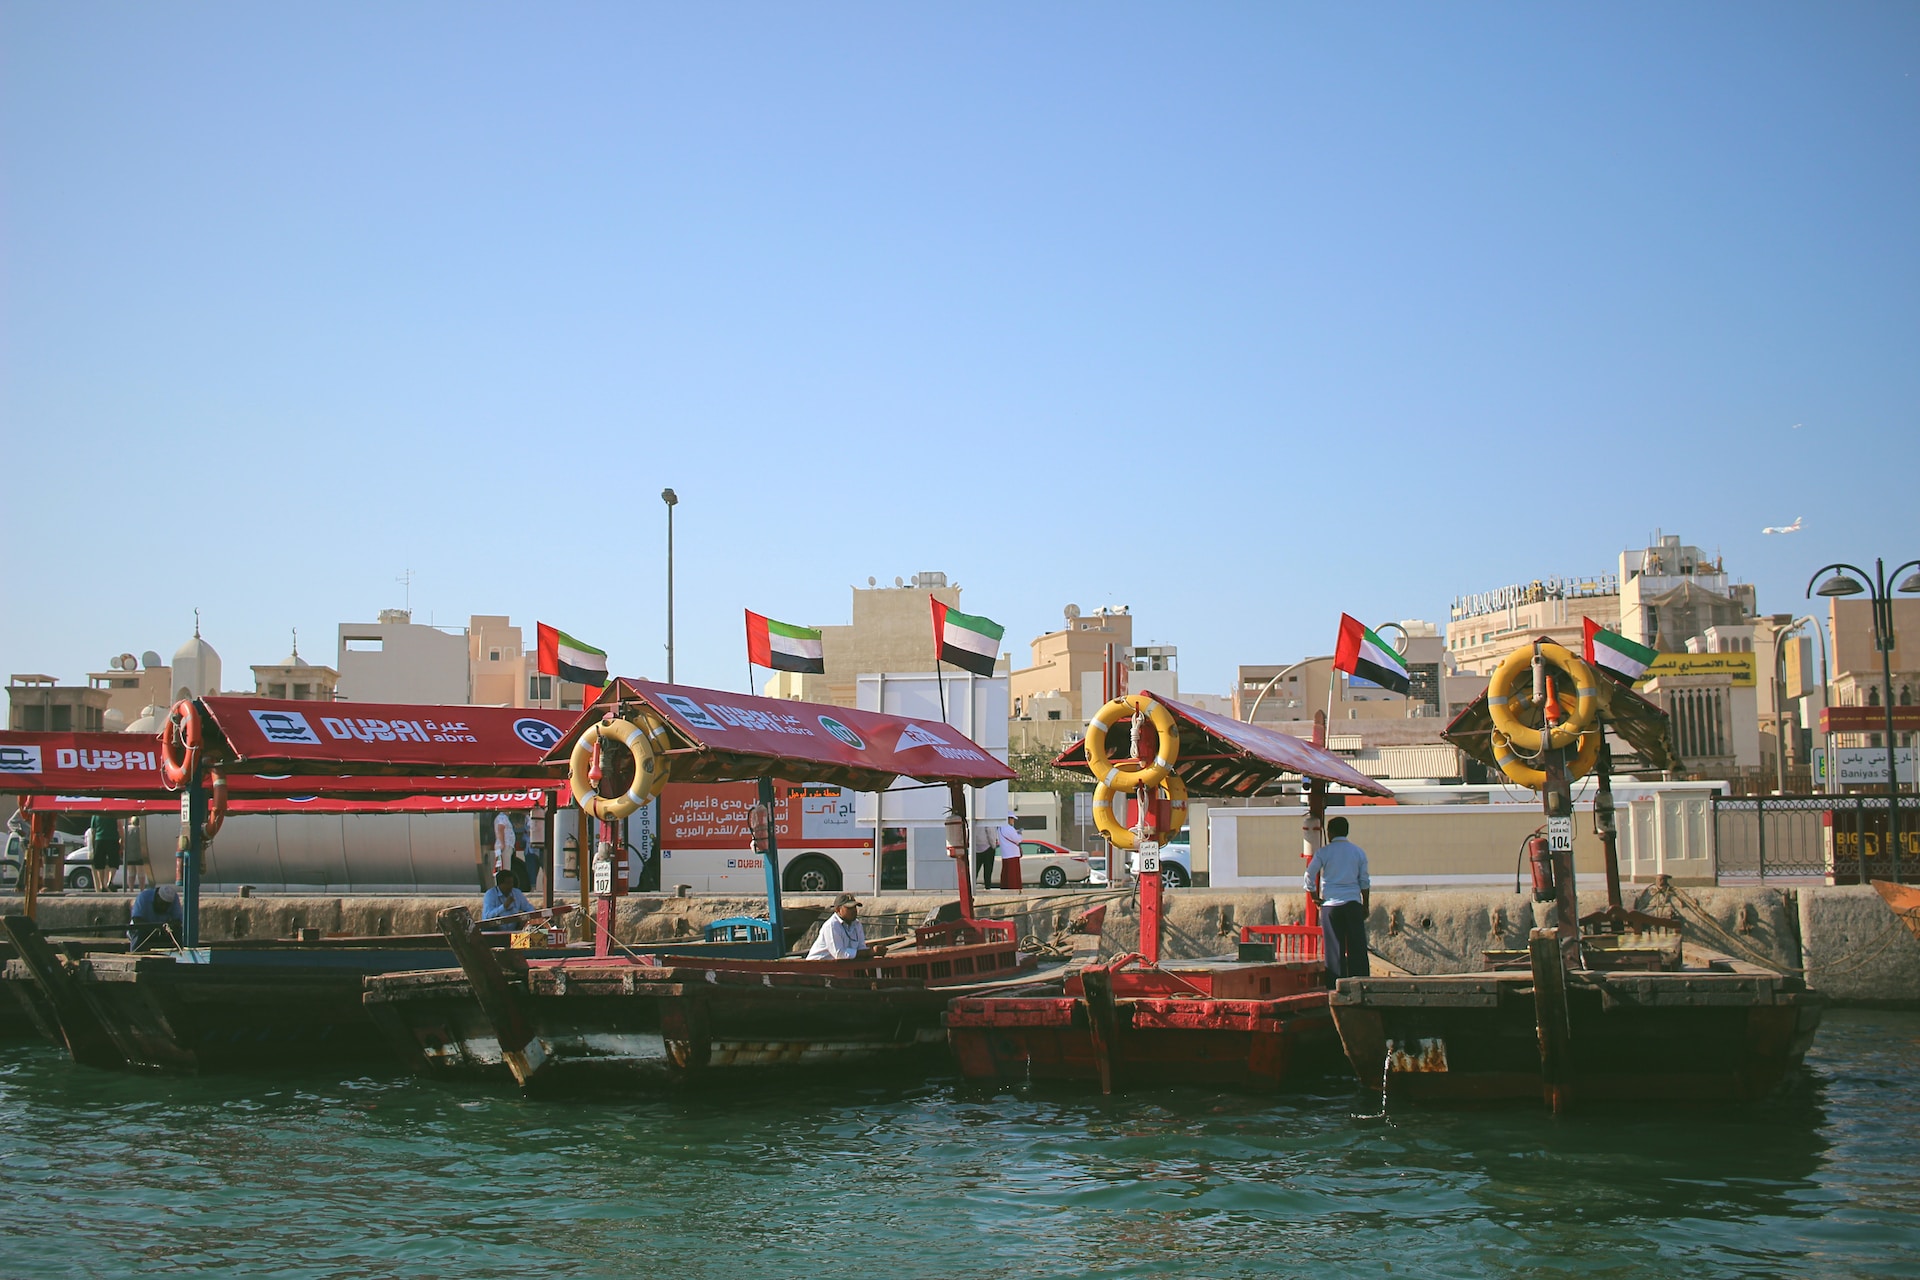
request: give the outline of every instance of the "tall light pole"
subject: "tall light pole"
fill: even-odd
[[[1892,602],[1887,580],[1909,569],[1917,570],[1894,588],[1903,593],[1920,593],[1920,558],[1898,566],[1890,576],[1884,569],[1884,559],[1877,559],[1873,575],[1844,561],[1823,567],[1808,580],[1807,599],[1815,593],[1814,580],[1831,570],[1834,576],[1819,584],[1817,594],[1832,598],[1868,593],[1873,607],[1875,645],[1882,657],[1889,802],[1889,842],[1892,878],[1900,882],[1899,790],[1895,749],[1891,653],[1895,645]],[[1861,850],[1863,868],[1865,850]]]
[[[667,627],[666,651],[667,657],[667,684],[675,683],[674,654],[674,599],[673,576],[673,512],[678,500],[673,488],[664,488],[660,494],[667,510],[667,609],[666,613]]]
[[[1816,620],[1808,614],[1794,620],[1787,626],[1775,632],[1773,638],[1775,661],[1773,676],[1774,725],[1776,732],[1776,794],[1785,794],[1784,772],[1788,761],[1786,718],[1783,671],[1787,640]]]

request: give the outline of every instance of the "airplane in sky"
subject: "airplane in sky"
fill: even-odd
[[[1761,532],[1766,535],[1779,534],[1792,534],[1802,530],[1803,517],[1797,517],[1792,524],[1785,526],[1774,526],[1764,527]]]

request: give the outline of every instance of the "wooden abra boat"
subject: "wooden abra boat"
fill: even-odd
[[[1111,814],[1112,796],[1104,781],[1096,793],[1095,818],[1118,849],[1139,851],[1140,952],[1079,969],[1059,992],[1017,991],[955,999],[946,1016],[949,1043],[965,1077],[985,1081],[1063,1080],[1097,1082],[1104,1093],[1132,1085],[1186,1083],[1257,1088],[1277,1088],[1294,1072],[1338,1066],[1340,1050],[1328,1009],[1321,932],[1310,901],[1308,925],[1252,925],[1241,930],[1241,957],[1168,963],[1161,960],[1162,890],[1156,843],[1181,825],[1178,813],[1189,794],[1250,796],[1277,785],[1282,774],[1297,774],[1310,781],[1308,839],[1317,838],[1329,780],[1381,796],[1392,793],[1315,744],[1143,693],[1109,703],[1089,727],[1088,740],[1073,743],[1054,764],[1104,777],[1129,768],[1145,779],[1139,804],[1140,819],[1128,830]],[[1106,739],[1130,723],[1130,759],[1108,759]]]
[[[1553,904],[1555,927],[1532,931],[1524,971],[1501,971],[1492,952],[1487,973],[1341,979],[1330,1006],[1350,1063],[1362,1084],[1389,1099],[1444,1102],[1539,1100],[1557,1112],[1592,1101],[1651,1103],[1749,1101],[1766,1096],[1800,1065],[1818,1027],[1824,1002],[1799,979],[1713,955],[1685,963],[1678,920],[1648,917],[1623,907],[1618,873],[1609,734],[1618,734],[1653,768],[1677,768],[1665,712],[1545,637],[1508,654],[1483,694],[1450,723],[1443,737],[1542,796],[1545,824],[1528,845],[1536,900]],[[1574,871],[1571,783],[1591,771],[1597,778],[1593,813],[1605,856],[1608,906],[1580,917]]]
[[[1035,982],[1036,959],[1020,953],[1013,923],[973,918],[964,790],[1009,779],[1013,771],[947,725],[872,712],[619,679],[548,753],[548,763],[569,765],[575,799],[603,825],[596,855],[595,957],[527,961],[480,947],[465,909],[443,913],[439,922],[461,966],[453,972],[394,974],[369,980],[365,1003],[405,1062],[425,1076],[510,1076],[524,1088],[552,1089],[612,1084],[643,1089],[720,1070],[884,1062],[941,1039],[939,1016],[949,998]],[[901,778],[949,786],[947,845],[955,864],[960,919],[920,927],[909,945],[884,957],[815,961],[782,955],[758,960],[643,954],[614,942],[612,924],[621,882],[605,872],[614,838],[607,824],[636,810],[669,776],[690,781],[758,780],[753,842],[767,872],[768,926],[774,938],[785,936],[772,780],[817,781],[879,792]]]
[[[396,1053],[417,1073],[434,1078],[511,1079],[545,1091],[612,1086],[642,1087],[774,1067],[821,1067],[884,1064],[941,1045],[940,1014],[952,997],[1044,982],[1048,974],[1018,950],[1011,922],[965,920],[916,929],[915,946],[875,959],[838,961],[756,960],[633,954],[547,960],[455,942],[463,968],[373,976],[366,984],[365,1007]],[[450,938],[474,938],[472,921],[463,908],[442,917]],[[1053,990],[1066,966],[1054,963]]]

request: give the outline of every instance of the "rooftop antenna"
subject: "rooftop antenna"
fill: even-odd
[[[411,581],[415,572],[409,568],[399,577],[394,580],[403,584],[403,606],[410,614],[410,593]]]

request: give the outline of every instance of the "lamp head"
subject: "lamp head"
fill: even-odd
[[[1916,570],[1897,586],[1896,590],[1903,593],[1920,593],[1920,570]]]
[[[1824,597],[1844,597],[1862,593],[1866,589],[1860,582],[1844,573],[1836,573],[1816,588],[1816,593]]]
[[[661,497],[664,503],[670,508],[677,505],[677,496],[672,488],[664,488],[661,493]]]

